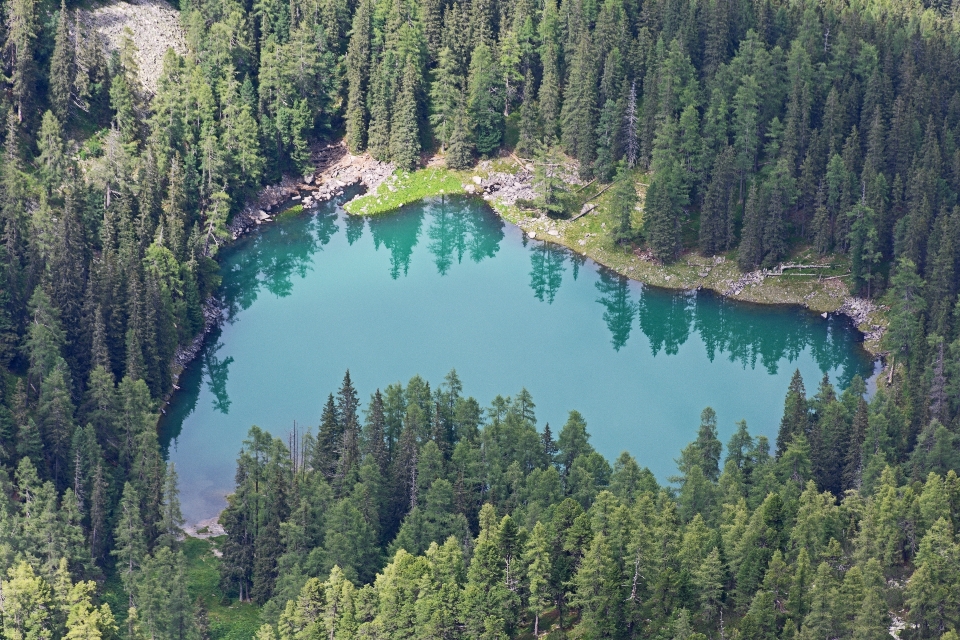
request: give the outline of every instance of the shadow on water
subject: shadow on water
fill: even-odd
[[[632,298],[630,291],[629,281],[626,277],[607,270],[600,270],[599,279],[595,285],[601,297],[596,300],[604,307],[603,318],[611,333],[611,340],[614,350],[619,351],[628,341],[638,310],[637,304]]]
[[[422,236],[438,275],[445,276],[466,258],[475,263],[496,257],[506,236],[504,222],[481,200],[459,197],[436,198],[408,206],[394,214],[365,219],[346,216],[340,206],[358,190],[349,190],[339,200],[322,205],[314,214],[287,217],[238,241],[223,253],[221,264],[223,279],[220,295],[228,324],[253,304],[263,290],[279,298],[291,295],[295,278],[303,278],[314,268],[315,256],[343,229],[350,247],[361,241],[368,225],[375,251],[386,250],[389,254],[389,276],[394,280],[407,277]],[[611,347],[618,352],[635,338],[638,325],[653,354],[675,355],[692,336],[700,337],[710,361],[723,357],[746,368],[762,367],[774,375],[785,360],[793,363],[807,347],[821,371],[838,371],[837,384],[844,388],[857,373],[867,378],[873,367],[869,356],[858,344],[862,339],[847,318],[831,315],[826,320],[800,307],[774,307],[734,302],[711,292],[675,292],[644,286],[591,262],[591,267],[596,273],[597,310],[609,330]],[[161,440],[166,447],[179,435],[184,419],[196,409],[202,383],[211,392],[214,411],[228,414],[232,403],[226,388],[233,357],[219,358],[221,331],[210,333],[198,357],[184,370],[177,393],[161,423]],[[512,233],[530,255],[529,288],[540,303],[553,304],[568,272],[576,281],[587,259],[570,251]]]
[[[841,370],[836,383],[841,387],[847,386],[856,374],[866,378],[873,372],[872,358],[861,347],[862,337],[848,318],[832,314],[825,319],[807,309],[794,305],[762,305],[730,300],[712,291],[676,291],[642,285],[600,265],[596,265],[598,276],[595,286],[599,294],[597,301],[603,309],[602,315],[611,336],[611,345],[616,352],[626,346],[636,323],[649,342],[652,355],[676,355],[692,335],[698,335],[704,344],[709,362],[723,356],[745,368],[763,367],[771,375],[776,374],[783,360],[794,362],[808,346],[821,371]],[[531,260],[530,287],[537,300],[551,304],[560,288],[568,262],[575,274],[586,258],[564,248],[541,242],[527,242]]]

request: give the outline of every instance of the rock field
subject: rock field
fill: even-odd
[[[137,48],[136,58],[139,68],[139,77],[143,89],[150,94],[155,93],[162,70],[163,59],[168,49],[173,48],[179,55],[185,55],[187,50],[184,32],[180,24],[178,12],[164,0],[132,0],[107,3],[89,10],[81,10],[81,20],[99,33],[108,52],[119,50],[122,46],[125,29],[129,28],[132,39]]]

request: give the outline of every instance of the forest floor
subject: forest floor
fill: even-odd
[[[201,601],[207,613],[206,617],[209,640],[249,640],[255,636],[260,624],[260,608],[254,604],[225,597],[220,588],[219,557],[217,547],[224,537],[198,538],[187,535],[181,547],[186,560],[186,575],[187,589],[191,602]],[[102,599],[109,604],[117,619],[118,626],[123,629],[127,623],[127,597],[118,573],[113,573],[106,582]]]
[[[219,571],[220,560],[217,554],[217,544],[224,538],[214,538],[200,539],[188,536],[183,543],[183,549],[187,562],[187,586],[192,601],[202,598],[207,611],[209,634],[210,640],[247,640],[254,637],[260,624],[260,608],[251,603],[241,602],[225,597],[219,587],[220,576]]]
[[[395,173],[379,186],[347,203],[346,210],[354,215],[378,215],[427,197],[445,194],[481,194],[503,219],[520,227],[530,238],[564,246],[626,277],[651,286],[677,290],[708,289],[732,299],[750,303],[797,305],[821,314],[838,313],[848,316],[865,336],[864,347],[873,354],[880,355],[880,339],[886,326],[885,306],[849,294],[849,261],[843,256],[819,257],[809,248],[799,249],[784,262],[786,269],[776,268],[743,273],[738,267],[733,254],[705,257],[694,251],[686,251],[673,264],[662,264],[640,248],[615,244],[610,233],[615,223],[608,207],[608,199],[601,186],[590,184],[578,188],[586,213],[567,219],[552,218],[519,208],[516,203],[518,198],[533,199],[530,183],[532,167],[513,156],[480,162],[475,168],[463,171],[452,171],[441,167],[434,158],[424,168],[411,173]],[[645,191],[645,176],[639,175],[637,183],[641,204]],[[642,206],[638,206],[635,222],[638,226],[642,217]],[[796,268],[796,265],[827,265],[819,268]],[[693,233],[687,240],[689,245],[696,239]]]

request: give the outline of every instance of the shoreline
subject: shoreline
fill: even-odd
[[[517,198],[532,198],[529,167],[520,166],[519,172],[504,171],[503,159],[481,162],[469,171],[452,171],[433,165],[411,173],[395,173],[392,165],[373,160],[366,154],[352,156],[341,143],[324,147],[328,160],[313,174],[297,180],[286,177],[280,184],[266,186],[230,223],[231,238],[220,249],[228,247],[258,227],[278,219],[289,207],[299,205],[307,212],[343,194],[345,188],[361,183],[367,190],[344,204],[347,214],[366,217],[390,213],[421,199],[443,195],[481,196],[503,221],[516,225],[528,239],[558,245],[642,285],[677,291],[709,290],[719,296],[740,302],[768,305],[794,305],[821,314],[837,313],[848,317],[864,337],[862,347],[877,360],[884,357],[878,345],[885,323],[882,306],[850,296],[841,276],[819,281],[814,277],[798,277],[775,268],[742,274],[733,261],[724,256],[704,257],[694,252],[684,253],[676,263],[661,266],[640,250],[630,252],[614,244],[606,231],[608,216],[603,197],[594,209],[575,220],[556,220],[543,216],[532,216],[516,207]],[[189,345],[178,347],[173,363],[173,385],[161,404],[161,413],[179,389],[179,377],[199,353],[211,331],[223,322],[223,311],[215,294],[203,303],[204,327]],[[219,534],[218,515],[185,526],[187,536],[202,538]],[[782,282],[787,278],[795,278],[795,282]]]
[[[287,176],[278,184],[265,186],[230,222],[231,237],[221,250],[260,226],[275,221],[290,205],[309,211],[343,194],[345,188],[359,184],[367,190],[343,205],[348,215],[369,216],[388,214],[412,202],[443,195],[481,196],[500,218],[518,227],[529,239],[559,245],[639,284],[675,291],[709,290],[727,299],[760,305],[793,305],[818,313],[825,318],[832,313],[847,316],[863,337],[862,347],[875,359],[886,360],[879,343],[887,324],[884,305],[849,295],[843,274],[820,277],[773,268],[744,273],[726,256],[703,257],[694,251],[684,252],[676,262],[663,266],[642,250],[627,251],[613,243],[606,229],[609,218],[604,197],[599,197],[594,208],[575,219],[565,220],[527,214],[516,206],[517,199],[532,199],[532,167],[512,157],[481,161],[470,170],[447,170],[438,156],[431,157],[420,170],[396,173],[392,164],[375,160],[366,153],[353,156],[341,141],[323,146],[313,155],[318,169],[299,179]],[[172,386],[160,407],[162,413],[176,391],[181,374],[202,348],[208,334],[222,322],[222,310],[214,294],[203,303],[204,327],[189,345],[179,347],[174,355]]]
[[[676,262],[666,265],[656,262],[647,252],[637,249],[630,251],[614,244],[606,230],[608,223],[613,224],[606,207],[606,198],[599,197],[593,209],[574,219],[564,220],[532,215],[516,207],[517,198],[531,199],[531,166],[503,158],[479,162],[472,170],[456,171],[436,168],[436,157],[423,169],[386,180],[381,186],[353,199],[344,206],[349,214],[364,216],[384,214],[426,197],[457,194],[481,196],[502,219],[517,226],[529,239],[556,244],[643,285],[678,291],[707,289],[729,300],[766,305],[793,305],[813,311],[825,318],[833,312],[848,317],[863,337],[863,348],[876,359],[883,359],[886,354],[879,346],[886,327],[885,307],[877,302],[849,295],[844,273],[835,274],[836,269],[847,270],[843,263],[824,274],[805,273],[797,263],[783,263],[775,268],[742,273],[728,255],[705,257],[694,251],[684,252]],[[808,251],[797,256],[802,264],[822,261]],[[459,188],[450,189],[453,176],[460,181]],[[431,193],[430,185],[443,185]],[[435,175],[439,171],[446,172],[439,178]]]

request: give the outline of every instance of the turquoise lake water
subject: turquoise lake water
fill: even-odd
[[[296,421],[301,430],[318,425],[325,397],[337,389],[348,367],[364,406],[373,390],[418,374],[435,385],[455,367],[465,390],[486,407],[497,394],[512,395],[525,386],[534,397],[539,428],[548,421],[556,434],[572,408],[585,416],[594,446],[611,460],[625,449],[663,480],[674,472],[679,449],[696,436],[700,411],[709,404],[717,411],[721,438],[726,443],[737,420],[746,419],[752,433],[775,437],[790,376],[798,367],[811,393],[825,372],[842,387],[855,375],[870,376],[873,360],[862,348],[860,335],[844,317],[822,317],[795,307],[769,307],[732,302],[710,293],[662,291],[630,281],[570,252],[525,237],[518,228],[502,221],[479,199],[449,198],[421,202],[391,215],[370,219],[348,218],[337,202],[327,203],[314,214],[292,217],[263,227],[239,241],[222,255],[222,290],[226,319],[185,372],[161,423],[161,440],[179,472],[183,512],[191,523],[217,514],[233,487],[236,456],[249,427],[255,424],[284,438]]]

